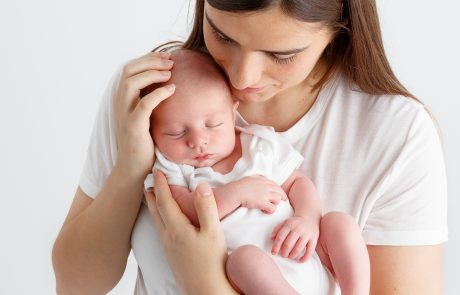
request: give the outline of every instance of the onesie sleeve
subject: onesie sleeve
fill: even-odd
[[[158,169],[160,171],[166,176],[169,185],[176,185],[181,186],[188,187],[188,182],[184,174],[188,174],[186,171],[188,170],[193,171],[193,167],[185,165],[180,165],[170,161],[164,157],[158,149],[155,149],[156,160],[152,170]],[[153,174],[151,173],[147,175],[147,176],[144,182],[144,188],[148,191],[152,190],[154,186],[154,181]]]
[[[438,132],[430,115],[421,107],[413,122],[401,152],[391,168],[386,180],[386,188],[382,193],[373,206],[363,231],[363,235],[367,243],[371,245],[432,245],[441,243],[447,240],[448,233],[447,226],[447,190],[445,168],[442,148]]]
[[[107,178],[111,172],[115,164],[117,156],[117,150],[116,137],[115,122],[113,106],[113,98],[119,82],[121,73],[121,65],[110,81],[104,93],[98,110],[90,139],[86,158],[80,178],[79,185],[82,190],[91,198],[95,198],[100,191]]]
[[[256,135],[250,145],[250,149],[252,154],[254,165],[261,167],[266,170],[265,172],[267,176],[278,184],[281,185],[287,180],[294,170],[298,168],[303,161],[303,156],[283,137],[280,134],[276,133],[272,127],[253,124],[245,127],[245,129],[248,133]]]

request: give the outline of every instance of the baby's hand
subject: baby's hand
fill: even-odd
[[[233,183],[234,194],[238,197],[242,207],[259,209],[268,214],[275,212],[277,206],[281,200],[287,201],[288,197],[284,191],[279,185],[263,176],[259,175],[251,176],[244,177]]]
[[[274,242],[272,248],[272,254],[277,256],[278,252],[283,257],[304,262],[311,256],[316,247],[319,235],[319,224],[314,220],[309,220],[308,218],[299,216],[293,216],[276,226],[272,233],[271,238]],[[298,256],[304,251],[306,252],[302,256]]]

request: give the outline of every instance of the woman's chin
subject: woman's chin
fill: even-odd
[[[239,101],[241,102],[252,103],[258,103],[263,102],[269,99],[270,98],[265,95],[261,94],[256,94],[238,93],[233,93],[234,97]]]

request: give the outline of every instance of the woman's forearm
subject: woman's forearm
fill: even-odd
[[[130,250],[130,237],[142,199],[143,185],[143,180],[136,181],[124,179],[119,170],[115,167],[96,199],[92,201],[74,217],[64,223],[53,248],[53,264],[56,276],[57,290],[58,294],[99,294],[106,293],[115,286],[124,273],[126,263]],[[83,195],[83,199],[88,198],[79,189],[79,193]]]

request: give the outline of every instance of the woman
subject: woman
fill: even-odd
[[[344,211],[355,217],[367,242],[371,263],[371,294],[442,294],[442,243],[447,239],[446,192],[443,157],[435,125],[423,106],[401,85],[392,72],[384,53],[374,0],[338,1],[239,1],[197,0],[194,29],[183,47],[209,52],[229,78],[235,98],[239,100],[239,124],[252,123],[270,125],[283,134],[305,158],[303,170],[315,183],[322,198],[323,212]],[[55,244],[53,256],[58,292],[94,294],[104,293],[113,288],[122,275],[132,245],[139,267],[137,294],[145,294],[157,277],[156,267],[167,265],[162,253],[150,249],[161,249],[161,244],[154,233],[151,216],[142,204],[142,183],[153,163],[153,144],[149,135],[149,118],[151,111],[174,92],[174,85],[158,89],[140,100],[140,90],[151,84],[168,81],[172,65],[166,53],[151,53],[127,64],[109,88],[99,114],[82,178],[67,218]],[[180,288],[191,294],[234,294],[224,275],[225,243],[218,225],[215,206],[205,184],[197,189],[196,200],[201,229],[192,228],[171,198],[164,177],[157,173],[155,196],[146,195],[157,231],[162,240],[165,254]],[[166,269],[161,275],[166,287],[172,274]],[[328,290],[317,290],[314,294],[325,294]]]

